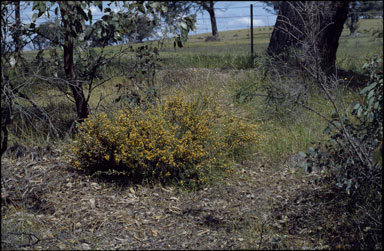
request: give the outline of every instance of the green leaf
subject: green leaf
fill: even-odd
[[[360,102],[356,102],[354,106],[353,105],[353,110],[355,110],[359,108],[360,106]]]
[[[32,20],[33,22],[37,20],[36,19],[38,18],[38,13],[34,13],[32,17]]]
[[[310,147],[309,146],[308,151],[312,156],[316,156],[316,153],[312,147]]]
[[[300,168],[304,170],[305,171],[309,170],[308,169],[308,165],[307,161],[304,161],[300,162],[301,163],[297,166]]]
[[[378,82],[373,82],[373,83],[366,87],[362,90],[361,89],[360,94],[363,94],[367,92],[368,91],[369,91],[375,87],[376,87],[377,83]]]
[[[180,26],[184,29],[187,30],[188,29],[188,25],[184,22],[180,22]]]
[[[303,152],[299,152],[298,154],[302,157],[304,158],[308,156]]]
[[[331,133],[331,127],[328,125],[324,130],[323,132],[328,135]]]
[[[370,90],[370,92],[368,94],[367,98],[370,99],[374,94],[374,90]]]
[[[168,12],[168,7],[164,5],[161,6],[161,11],[165,13]]]
[[[160,4],[159,2],[152,2],[149,6],[153,8],[154,9],[158,8]]]

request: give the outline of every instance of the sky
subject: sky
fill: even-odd
[[[264,3],[259,1],[218,1],[215,5],[216,10],[215,11],[216,19],[219,32],[229,30],[245,29],[250,28],[250,5],[253,4],[253,16],[254,14],[253,23],[254,27],[269,26],[274,26],[277,16],[272,14],[264,9]],[[211,28],[210,17],[207,11],[197,13],[197,17],[196,30],[189,33],[192,35],[206,33],[211,33]],[[32,2],[29,2],[29,5],[24,2],[22,2],[21,14],[22,22],[27,23],[31,22],[33,13],[32,8]],[[96,6],[91,8],[94,19],[98,19],[104,14]],[[37,20],[37,23],[41,23],[48,20],[43,16]],[[111,8],[116,10],[118,9],[111,4]],[[106,6],[107,1],[102,3]]]
[[[233,30],[250,28],[250,5],[253,4],[253,23],[254,27],[265,26],[274,26],[277,16],[270,13],[263,9],[264,4],[262,2],[254,1],[221,1],[215,4],[215,8],[219,8],[215,12],[218,28],[219,31]],[[192,32],[195,34],[211,32],[211,27],[210,18],[208,12],[198,13],[197,20],[197,26],[196,32]]]

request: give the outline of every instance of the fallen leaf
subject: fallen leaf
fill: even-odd
[[[202,235],[211,231],[208,229],[207,230],[203,230],[198,233],[197,235],[201,236]]]
[[[90,200],[90,204],[92,208],[95,208],[95,199],[93,198],[91,199]]]

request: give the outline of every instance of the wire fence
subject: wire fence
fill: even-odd
[[[244,6],[229,6],[233,3],[227,3],[227,6],[214,8],[216,16],[217,25],[218,31],[224,31],[242,29],[250,29],[250,6],[242,5]],[[257,4],[253,6],[254,19],[253,21],[254,27],[269,27],[274,26],[276,21],[277,15],[272,14],[259,14],[261,10],[266,8],[266,4]],[[197,30],[191,32],[192,35],[211,32],[211,20],[209,16],[206,11],[200,11],[196,21]],[[93,16],[93,23],[99,20],[106,14],[100,13],[95,13]],[[41,18],[36,21],[37,25],[48,21],[48,18]],[[24,20],[31,22],[33,18],[26,16]],[[236,10],[237,14],[230,14],[229,12],[234,9]],[[384,14],[378,11],[377,15],[381,16]],[[356,12],[360,15],[367,14],[365,13]],[[165,22],[160,24],[165,25]],[[118,11],[118,8],[114,10]],[[262,13],[266,13],[263,10]],[[242,13],[240,15],[237,13]]]
[[[250,6],[226,6],[228,7],[215,8],[216,18],[217,23],[219,31],[223,31],[237,29],[250,29]],[[258,14],[256,9],[266,7],[263,5],[253,5],[254,11],[254,27],[265,26],[273,26],[276,19],[276,15],[271,14],[267,15],[263,14],[263,15]],[[205,11],[197,12],[198,15],[196,25],[198,27],[195,32],[191,34],[207,33],[211,31],[211,23],[209,15]],[[27,23],[32,22],[32,12],[25,9],[25,13],[28,13],[23,15],[23,9],[22,12],[22,19],[23,23]],[[51,18],[42,17],[35,21],[37,25],[48,21],[52,21],[54,15],[52,12]],[[106,14],[100,13],[93,14],[92,22],[95,22],[102,19],[101,18]],[[229,14],[233,9],[236,9],[236,12],[247,13],[243,15],[236,14],[234,15]]]
[[[228,6],[214,8],[215,10],[217,27],[219,32],[223,31],[238,30],[246,29],[250,30],[251,27],[250,5],[236,6],[229,6],[233,3],[228,3]],[[271,14],[265,14],[265,4],[257,4],[253,6],[253,24],[254,30],[259,29],[266,32],[261,32],[259,31],[253,35],[255,36],[271,35],[272,29],[276,21],[277,15]],[[190,32],[190,35],[195,35],[208,33],[212,33],[211,19],[206,11],[203,10],[197,13],[199,14],[196,20],[196,29]],[[101,18],[106,14],[100,13],[94,13],[92,23],[102,19]],[[36,23],[37,25],[49,21],[49,18],[39,18]],[[32,18],[28,16],[21,17],[25,23],[31,22]],[[160,26],[166,25],[164,21],[162,21]],[[377,14],[382,17],[382,12]],[[27,10],[30,16],[32,12]],[[51,15],[51,22],[54,15]],[[151,39],[156,38],[154,35]]]

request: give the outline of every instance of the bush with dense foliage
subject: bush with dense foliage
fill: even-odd
[[[231,168],[228,162],[240,155],[242,150],[257,142],[259,138],[256,125],[245,121],[236,116],[224,112],[222,108],[208,96],[200,96],[188,101],[182,94],[176,93],[166,98],[162,103],[155,105],[150,105],[145,109],[138,107],[122,110],[111,114],[101,113],[91,116],[80,125],[76,140],[72,148],[73,156],[72,163],[75,167],[110,174],[119,174],[126,175],[128,179],[138,181],[145,179],[150,179],[163,182],[176,181],[181,185],[190,184],[200,184],[207,181],[211,169],[216,168],[230,172]]]

